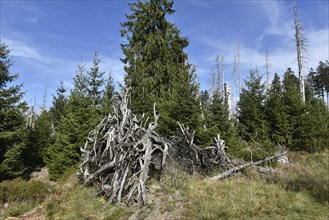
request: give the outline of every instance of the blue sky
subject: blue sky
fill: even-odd
[[[59,81],[63,80],[65,85],[69,90],[72,86],[72,78],[75,74],[77,63],[85,63],[90,66],[93,54],[96,50],[100,54],[101,62],[101,70],[107,73],[111,72],[115,80],[121,83],[124,75],[123,65],[119,59],[122,55],[120,44],[126,41],[120,37],[120,22],[126,21],[125,14],[130,14],[128,1],[55,1],[14,1],[0,0],[0,32],[2,41],[10,47],[15,64],[11,69],[14,73],[18,72],[20,76],[18,82],[25,83],[23,88],[26,92],[26,100],[32,104],[35,96],[39,106],[47,85],[47,106],[51,105],[52,95],[59,86]],[[232,84],[233,72],[234,50],[238,41],[240,46],[241,75],[245,80],[251,67],[258,67],[260,73],[264,72],[266,50],[268,50],[271,76],[276,72],[282,75],[286,68],[290,67],[297,73],[296,52],[295,48],[293,22],[293,1],[284,0],[226,1],[222,0],[212,1],[188,1],[176,0],[174,6],[176,13],[167,18],[180,29],[183,37],[188,37],[190,44],[186,51],[189,56],[190,62],[196,64],[199,81],[202,89],[208,89],[209,74],[215,66],[216,55],[224,56],[225,62],[225,80]],[[306,72],[312,67],[316,68],[319,61],[329,60],[329,22],[328,2],[323,0],[296,1],[300,15],[300,19],[305,29],[305,36],[308,40],[308,56]]]

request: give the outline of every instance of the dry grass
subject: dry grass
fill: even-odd
[[[45,205],[46,218],[51,219],[125,219],[133,213],[126,208],[125,208],[107,203],[102,197],[97,197],[96,192],[93,188],[84,188],[79,185],[76,175],[72,175],[57,193],[53,194],[51,198],[49,198]]]
[[[241,218],[258,218],[287,218],[291,219],[302,218],[325,218],[329,217],[327,213],[328,206],[317,203],[313,199],[302,192],[295,192],[287,191],[282,187],[278,185],[265,183],[261,181],[238,178],[215,183],[209,180],[196,181],[192,181],[186,195],[190,198],[190,203],[186,205],[186,210],[187,218],[200,219]]]
[[[289,155],[292,161],[290,164],[279,167],[277,174],[268,176],[260,176],[251,170],[247,171],[249,176],[231,178],[224,181],[215,182],[208,180],[190,180],[185,196],[189,198],[190,202],[186,206],[186,219],[222,219],[231,218],[248,219],[252,218],[257,219],[329,219],[329,193],[328,189],[329,177],[328,173],[329,167],[328,159],[329,157],[329,152],[327,151],[320,154],[314,155],[303,153],[293,153]]]
[[[48,183],[43,182],[39,180],[33,180],[27,181],[20,179],[16,179],[8,181],[4,181],[0,183],[0,201],[2,201],[1,206],[0,215],[0,219],[4,219],[10,216],[18,216],[28,211],[41,204],[46,200],[47,196],[51,194],[54,190],[54,187]],[[7,202],[9,206],[6,210],[2,207],[4,202]]]
[[[159,181],[154,179],[149,179],[149,185],[148,203],[141,209],[134,207],[126,208],[115,205],[109,204],[103,199],[96,196],[96,192],[91,188],[81,188],[76,175],[72,174],[62,183],[57,184],[57,188],[40,206],[39,202],[34,206],[25,200],[18,204],[17,209],[8,210],[6,216],[13,215],[19,215],[37,206],[37,212],[31,216],[42,216],[47,219],[170,219],[301,219],[329,219],[329,172],[329,150],[318,154],[294,153],[289,154],[290,163],[286,165],[281,165],[276,168],[277,173],[270,175],[260,175],[252,168],[245,170],[243,175],[230,178],[223,181],[213,181],[197,175],[189,175],[176,167],[172,167],[164,172]]]

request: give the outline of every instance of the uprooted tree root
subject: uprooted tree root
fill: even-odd
[[[150,170],[155,171],[162,171],[165,163],[169,144],[166,140],[158,136],[155,130],[159,116],[156,113],[154,104],[154,122],[149,123],[147,128],[144,128],[148,120],[143,117],[139,121],[127,106],[128,102],[128,90],[122,95],[120,103],[114,109],[114,113],[103,119],[96,129],[91,132],[85,145],[81,150],[84,161],[80,166],[79,176],[80,176],[84,185],[92,185],[96,186],[109,202],[116,202],[128,205],[131,200],[135,200],[139,203],[145,203],[146,191],[146,181],[149,176]]]
[[[173,141],[166,140],[158,135],[155,131],[159,117],[154,106],[154,122],[148,123],[148,118],[144,119],[144,114],[139,120],[131,111],[128,107],[129,88],[121,95],[121,99],[118,104],[114,107],[114,113],[109,115],[103,119],[95,129],[89,134],[88,139],[85,144],[81,149],[83,160],[78,174],[81,180],[83,185],[91,185],[96,187],[101,195],[104,195],[108,202],[116,202],[124,205],[128,205],[133,201],[141,204],[145,204],[147,190],[146,187],[146,181],[152,175],[161,174],[165,166],[166,162],[172,161],[177,164],[190,173],[197,172],[202,173],[206,173],[214,168],[222,168],[225,172],[210,179],[216,180],[226,178],[235,174],[246,167],[254,165],[258,165],[266,161],[285,155],[285,152],[281,152],[273,156],[269,156],[260,161],[238,164],[232,161],[225,153],[225,145],[224,140],[220,139],[219,134],[214,140],[214,145],[206,148],[200,148],[194,144],[194,132],[190,132],[189,128],[178,123],[180,130],[180,136]]]
[[[206,173],[210,170],[214,168],[221,168],[225,170],[232,168],[234,165],[230,158],[226,155],[225,150],[226,149],[225,142],[218,136],[214,140],[214,146],[203,148],[198,147],[194,143],[194,132],[190,132],[189,128],[178,123],[180,130],[180,136],[174,143],[171,149],[170,154],[174,160],[178,162],[181,166],[190,173],[197,172],[202,173]]]

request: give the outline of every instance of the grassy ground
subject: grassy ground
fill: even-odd
[[[191,180],[186,191],[186,196],[190,202],[186,206],[185,215],[187,219],[191,218],[196,219],[224,219],[228,218],[261,219],[267,218],[272,219],[329,219],[329,151],[319,154],[312,154],[294,153],[290,154],[291,163],[287,165],[283,165],[277,168],[277,173],[272,175],[262,176],[258,174],[252,169],[246,171],[247,175],[242,177],[235,177],[223,181],[215,182],[208,180]]]
[[[329,150],[318,154],[296,153],[289,153],[290,164],[276,167],[277,173],[269,175],[261,175],[251,168],[247,170],[241,175],[221,181],[213,181],[197,175],[191,176],[175,168],[166,171],[160,181],[150,180],[149,187],[148,202],[143,208],[135,207],[126,208],[106,203],[102,198],[96,197],[94,190],[90,188],[83,188],[79,186],[77,179],[73,174],[65,182],[57,184],[56,188],[43,192],[49,196],[44,200],[42,196],[34,201],[23,198],[14,202],[16,209],[8,209],[2,212],[2,218],[12,215],[24,216],[24,212],[33,209],[29,213],[32,219],[51,219],[329,219]],[[27,214],[24,219],[29,219]]]

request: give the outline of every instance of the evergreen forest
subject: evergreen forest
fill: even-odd
[[[238,98],[229,95],[229,86],[237,90],[238,86],[221,81],[219,77],[213,80],[209,90],[201,90],[196,65],[189,62],[189,55],[186,51],[189,45],[188,37],[182,36],[180,28],[167,19],[174,13],[174,2],[166,0],[149,0],[130,3],[130,12],[122,22],[121,37],[127,41],[121,47],[124,56],[120,58],[124,66],[125,75],[123,84],[117,87],[111,73],[105,72],[100,69],[101,58],[97,52],[90,55],[92,61],[90,66],[81,63],[77,64],[72,88],[66,88],[64,81],[58,82],[56,93],[52,95],[52,105],[48,108],[44,106],[39,109],[35,106],[27,104],[22,84],[16,83],[21,73],[15,73],[10,69],[15,64],[11,48],[3,42],[0,43],[0,198],[3,203],[15,204],[23,210],[2,211],[5,217],[18,216],[33,208],[38,204],[43,204],[46,219],[127,219],[134,211],[128,208],[112,205],[100,200],[91,189],[80,188],[78,180],[73,180],[82,161],[81,149],[85,144],[91,131],[95,129],[106,116],[116,114],[115,108],[121,100],[120,95],[129,88],[128,108],[139,118],[148,117],[150,121],[157,120],[153,110],[154,102],[159,118],[155,132],[168,141],[180,136],[180,125],[187,127],[194,133],[194,144],[202,148],[213,146],[215,137],[221,137],[227,147],[226,152],[230,157],[245,161],[254,161],[261,160],[281,149],[287,151],[290,165],[286,168],[274,161],[271,167],[287,172],[292,170],[296,182],[288,184],[287,177],[277,173],[259,177],[252,168],[242,172],[243,177],[230,178],[222,183],[212,183],[202,179],[218,174],[216,169],[190,180],[191,176],[178,168],[166,170],[160,180],[149,178],[150,184],[160,181],[161,191],[156,191],[150,186],[150,192],[168,199],[167,195],[175,195],[176,190],[182,192],[180,201],[173,200],[172,204],[167,202],[163,212],[174,212],[176,206],[181,204],[187,211],[186,219],[216,219],[220,216],[228,218],[268,217],[281,218],[285,216],[300,218],[317,217],[321,213],[320,219],[329,217],[324,211],[329,207],[328,172],[329,132],[329,64],[328,57],[318,61],[318,66],[310,69],[301,79],[298,69],[287,68],[284,73],[271,73],[273,80],[268,82],[265,74],[257,68],[251,68],[248,73],[238,73],[249,76],[242,80]],[[294,201],[307,204],[315,210],[280,212],[277,204],[266,214],[261,205],[249,213],[239,210],[225,213],[225,209],[230,210],[231,204],[222,202],[221,213],[216,213],[215,196],[230,191],[245,197],[248,191],[257,190],[261,193],[270,192],[277,192],[282,204],[288,204]],[[82,211],[66,211],[72,215],[60,214],[65,202],[74,205],[73,195],[78,195],[80,200],[95,200],[96,207],[87,207],[86,210],[97,210],[98,214],[87,214]],[[19,185],[24,188],[29,184],[34,173],[45,169],[49,173],[47,183],[35,181],[26,197],[20,197]],[[62,191],[70,196],[61,198],[61,188],[66,181],[73,182],[73,186]],[[306,196],[291,194],[295,192],[310,192],[312,199]],[[313,184],[302,180],[300,176],[306,176],[314,180]],[[136,219],[145,219],[145,206]],[[288,191],[287,199],[284,191],[293,185],[298,187]],[[14,192],[10,192],[10,184],[18,189]],[[272,203],[266,199],[259,204]],[[239,180],[245,189],[238,188]],[[313,167],[323,173],[312,172]],[[233,195],[227,195],[226,199],[230,200]],[[304,89],[304,94],[301,93],[301,85]],[[257,181],[266,181],[262,185]],[[244,192],[237,192],[233,189],[238,189]],[[155,198],[154,205],[159,203]],[[316,182],[316,178],[323,178]],[[53,198],[47,201],[47,197]]]

